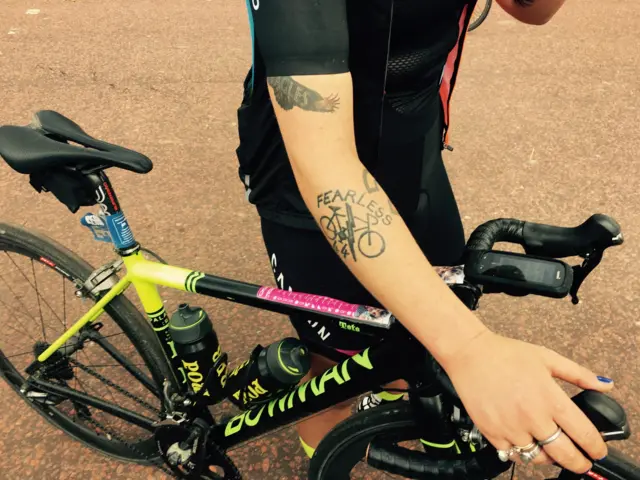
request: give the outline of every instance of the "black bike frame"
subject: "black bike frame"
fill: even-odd
[[[396,379],[403,378],[412,384],[417,381],[416,373],[421,365],[426,365],[426,352],[422,346],[406,334],[394,328],[391,337],[347,359],[301,385],[286,391],[264,404],[255,406],[223,423],[212,427],[210,437],[216,444],[225,449],[299,420],[368,391],[374,390]]]

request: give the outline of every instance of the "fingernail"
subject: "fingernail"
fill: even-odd
[[[609,378],[602,376],[597,376],[597,378],[600,382],[605,383],[613,383],[613,380]]]
[[[601,462],[603,461],[607,458],[606,454],[605,456],[595,461]]]

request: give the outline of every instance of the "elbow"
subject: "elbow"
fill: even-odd
[[[525,18],[520,20],[524,23],[535,26],[541,26],[547,24],[553,17],[556,12],[549,14],[545,14],[529,15]]]
[[[540,5],[534,4],[529,0],[497,0],[497,3],[500,4],[505,11],[517,20],[528,25],[539,26],[545,25],[553,18],[564,2],[565,1],[556,1],[548,5]]]

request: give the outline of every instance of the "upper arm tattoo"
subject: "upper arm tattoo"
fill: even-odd
[[[276,77],[268,77],[267,82],[273,89],[275,98],[278,104],[285,110],[290,110],[296,106],[303,110],[319,112],[326,112],[331,113],[337,110],[339,106],[339,98],[337,94],[332,94],[326,97],[294,80],[291,76],[278,76]]]

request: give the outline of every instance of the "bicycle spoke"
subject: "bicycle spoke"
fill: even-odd
[[[4,276],[0,274],[0,278],[5,284],[9,290],[20,304],[21,305],[25,315],[31,321],[34,317],[19,296],[14,292],[9,283],[4,277]],[[10,260],[15,264],[11,258],[5,250],[5,253]],[[25,277],[21,270],[20,274],[21,273]]]
[[[9,359],[26,355],[32,355],[35,353],[32,351],[27,351],[20,353],[11,355],[6,357],[8,359]]]
[[[73,388],[77,389],[78,375],[78,369],[75,365],[73,368],[74,368],[73,373],[74,371],[73,377],[74,375],[75,387]],[[74,359],[77,364],[77,361],[78,351],[76,350],[73,355],[74,355]]]
[[[21,333],[25,335],[34,341],[34,343],[38,341],[30,334],[25,331],[21,331],[12,325],[8,323],[5,326],[19,333]],[[12,313],[17,313],[9,306],[2,300],[0,298],[0,303]],[[17,315],[13,316],[17,318]],[[27,316],[28,320],[32,320],[28,318]]]
[[[122,365],[118,364],[100,364],[96,365],[91,365],[91,369],[98,368],[106,368],[110,367],[112,368],[114,367],[121,368],[125,369]],[[133,366],[140,367],[144,367],[147,365],[143,364],[132,364]]]
[[[50,310],[57,319],[63,326],[63,322],[46,300],[44,297],[40,297],[38,293],[37,288],[32,284],[28,278],[16,263],[6,251],[4,252],[7,256],[30,286],[36,290],[36,294],[42,299],[44,303]],[[31,259],[32,265],[33,267],[33,259]]]
[[[63,289],[63,326],[65,331],[67,330],[66,311],[66,281],[64,277],[61,277],[62,281]]]
[[[31,259],[32,271],[34,277],[34,281],[37,300],[38,302],[38,306],[40,317],[40,321],[41,323],[44,340],[46,342],[47,342],[46,331],[44,326],[44,322],[41,305],[40,300],[40,298],[37,286],[37,282],[35,272],[35,268],[33,259]]]
[[[41,411],[45,415],[47,407],[60,413],[61,429],[76,433],[88,443],[102,450],[126,458],[147,458],[155,453],[152,445],[147,444],[154,419],[161,418],[162,403],[155,381],[155,367],[147,361],[147,356],[121,326],[127,319],[117,311],[75,334],[55,355],[45,368],[31,378],[39,378],[42,383],[30,385],[36,402],[49,405]],[[76,290],[82,287],[82,279],[58,274],[63,273],[44,264],[48,256],[34,245],[16,242],[15,249],[11,242],[0,250],[0,285],[0,323],[7,326],[3,336],[0,331],[0,351],[2,374],[6,374],[10,383],[19,387],[24,380],[24,364],[29,364],[35,354],[35,344],[49,344],[76,321],[80,312],[88,308],[77,299]],[[114,446],[104,447],[104,439],[96,440],[96,435],[109,437],[140,446],[140,450],[129,451],[124,447]],[[78,276],[88,276],[80,264]],[[143,421],[137,411],[153,419]],[[60,261],[71,263],[61,252]],[[48,393],[48,398],[40,399],[37,394]],[[93,305],[98,299],[92,296],[88,300]],[[35,301],[28,290],[35,292]],[[55,414],[51,420],[58,425]],[[97,335],[103,344],[96,342]]]
[[[87,390],[82,383],[77,377],[74,373],[75,385],[76,385],[75,389],[77,390],[77,385],[80,384],[80,387],[88,396],[89,394]],[[72,405],[75,420],[77,423],[78,417],[78,406],[75,402],[71,401],[70,401]]]
[[[103,335],[103,338],[109,338],[121,335],[124,335],[124,332],[119,332],[121,333],[117,333],[108,335]]]
[[[84,365],[90,368],[93,368],[93,365],[91,364],[91,360],[88,355],[84,350],[80,350],[88,361],[89,363],[89,365]],[[107,391],[111,398],[114,404],[118,404],[118,403],[113,395],[113,394],[109,388],[107,388]]]
[[[77,382],[76,383],[80,385],[80,388],[85,392],[83,393],[89,394],[89,391],[85,388],[84,384],[80,379],[76,377]]]
[[[115,345],[110,342],[104,337],[98,333],[97,337],[93,338],[93,341],[102,348],[107,355],[108,355],[127,371],[133,377],[158,398],[159,394],[152,380],[142,371],[137,367],[139,366],[132,363],[129,358],[117,349]]]

